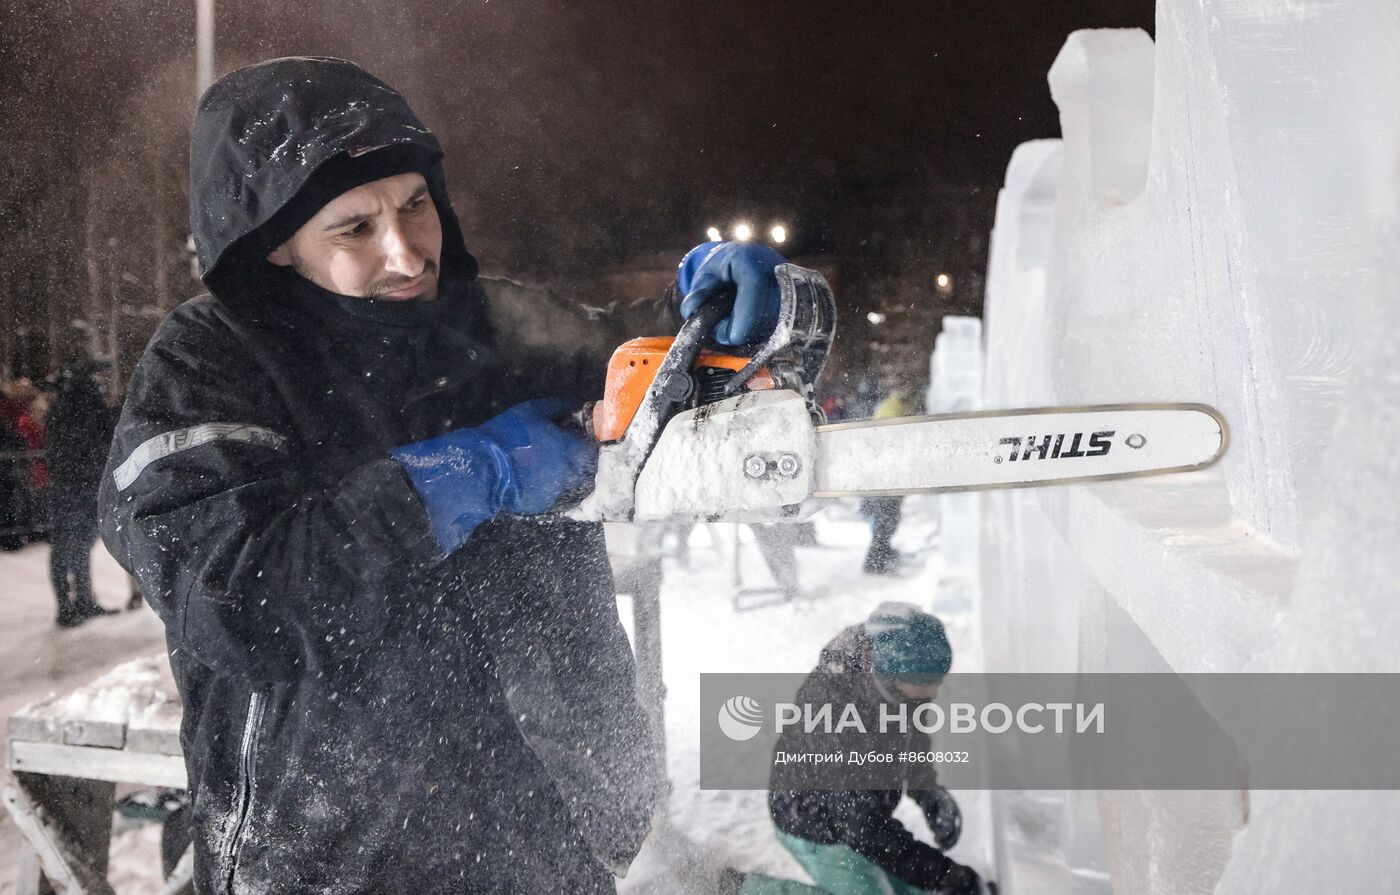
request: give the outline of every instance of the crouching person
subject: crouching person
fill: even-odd
[[[837,893],[938,893],[942,895],[974,895],[981,889],[978,873],[949,859],[943,852],[957,842],[961,824],[959,807],[943,787],[914,788],[911,780],[898,789],[833,791],[773,789],[768,804],[781,841],[822,890]],[[823,648],[818,664],[796,696],[798,704],[854,705],[862,718],[877,718],[881,705],[925,703],[935,697],[939,681],[951,668],[952,650],[940,621],[906,603],[882,603],[864,623],[847,628]],[[938,847],[918,841],[892,814],[905,792],[924,810]],[[804,732],[802,724],[785,728],[777,746],[778,752],[823,752],[825,744],[811,742],[823,734]],[[759,893],[758,887],[746,886],[744,893]],[[905,742],[902,749],[918,748],[917,744]]]

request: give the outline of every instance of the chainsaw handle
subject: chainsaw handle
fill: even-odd
[[[780,301],[778,319],[772,332],[764,343],[755,350],[749,362],[725,383],[723,394],[728,397],[738,394],[756,373],[780,354],[790,355],[801,366],[801,380],[808,389],[817,381],[824,366],[835,332],[837,312],[834,298],[829,285],[819,272],[785,262],[774,267],[774,274],[779,286]]]
[[[716,326],[732,312],[736,296],[733,290],[715,297],[701,305],[692,316],[683,323],[662,363],[663,369],[674,354],[679,357],[681,369],[688,371],[694,364]]]
[[[624,440],[630,444],[644,462],[666,424],[689,395],[693,387],[690,374],[713,328],[731,312],[735,295],[730,293],[718,296],[704,303],[681,327],[671,346],[662,360],[643,401],[627,430]]]

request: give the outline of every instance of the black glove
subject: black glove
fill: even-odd
[[[951,862],[949,871],[944,880],[935,891],[940,895],[981,895],[981,882],[979,874],[970,867]]]
[[[930,827],[936,844],[943,852],[951,849],[959,840],[962,820],[959,807],[949,792],[940,785],[929,789],[911,791],[910,795],[922,810]]]

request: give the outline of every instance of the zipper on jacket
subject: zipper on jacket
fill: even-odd
[[[238,782],[235,805],[236,823],[224,855],[227,872],[225,890],[232,894],[243,837],[252,805],[257,744],[265,705],[265,694],[255,690],[250,697],[240,746]]]

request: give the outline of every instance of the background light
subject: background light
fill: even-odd
[[[750,225],[746,223],[739,223],[735,225],[733,232],[735,238],[742,241],[751,239],[752,235],[752,229]]]
[[[722,241],[722,236],[721,232],[718,227],[711,226],[706,231],[707,238],[711,241]]]
[[[869,322],[876,325],[883,323],[886,319],[886,315],[880,312],[872,311],[866,315]]]
[[[946,273],[938,273],[935,280],[937,289],[940,293],[947,294],[952,291],[952,279],[950,275]]]
[[[786,240],[787,232],[783,225],[774,225],[770,231],[770,235],[773,242],[781,244]]]

